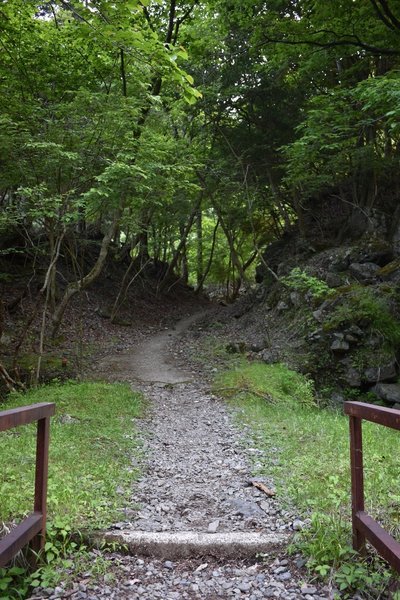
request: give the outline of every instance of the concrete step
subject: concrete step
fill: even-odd
[[[234,532],[208,533],[190,531],[170,532],[117,531],[119,532],[106,532],[101,538],[109,543],[119,543],[125,546],[132,555],[149,556],[156,558],[173,560],[205,556],[211,556],[218,558],[232,559],[253,557],[259,553],[268,552],[288,543],[290,536],[282,533]]]

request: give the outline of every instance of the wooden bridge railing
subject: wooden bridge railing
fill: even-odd
[[[381,556],[395,569],[400,573],[400,543],[381,527],[381,525],[365,512],[364,499],[364,483],[362,437],[362,419],[400,431],[400,411],[369,404],[357,402],[344,402],[344,412],[350,417],[350,445],[351,467],[352,504],[353,548],[359,552],[364,552],[367,539],[373,545]]]
[[[0,539],[0,567],[6,565],[22,547],[31,542],[33,550],[37,552],[43,547],[45,538],[46,518],[46,508],[48,465],[49,434],[50,418],[55,412],[55,403],[41,403],[0,412],[0,432],[37,421],[36,465],[35,478],[34,511],[28,516],[6,536]]]

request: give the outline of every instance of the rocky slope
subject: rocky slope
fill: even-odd
[[[400,407],[399,363],[400,335],[400,252],[397,244],[370,232],[357,242],[317,251],[295,232],[270,245],[264,255],[264,264],[259,267],[257,275],[258,287],[246,295],[234,306],[227,309],[221,320],[224,324],[228,350],[247,353],[251,356],[269,363],[282,361],[313,378],[321,395],[332,402],[341,403],[345,397],[386,403]],[[272,276],[270,268],[277,274],[278,280]]]

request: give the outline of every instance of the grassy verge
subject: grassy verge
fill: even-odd
[[[72,532],[102,528],[122,518],[121,510],[130,504],[131,485],[138,475],[133,458],[140,452],[133,421],[140,416],[142,408],[140,395],[132,393],[128,385],[120,384],[66,382],[44,386],[24,394],[17,394],[10,396],[6,405],[0,406],[0,410],[13,407],[48,401],[56,403],[56,416],[52,418],[49,461],[48,504],[49,532],[46,554],[47,563],[54,563],[53,570],[57,567],[56,558],[78,548],[72,541]],[[0,481],[0,521],[4,523],[16,522],[32,510],[35,455],[35,426],[31,425],[1,433],[0,459],[2,466],[2,475]],[[1,596],[2,578],[8,579],[10,575],[3,572],[0,576],[0,598],[25,597],[16,590],[15,595]],[[34,581],[35,586],[43,583],[43,578],[39,574]],[[47,571],[46,585],[52,584],[51,574]],[[17,579],[24,574],[16,572]]]
[[[243,361],[239,368],[220,374],[216,379],[215,388],[218,393],[234,402],[239,409],[239,418],[252,427],[258,446],[265,451],[261,472],[274,476],[278,494],[283,502],[295,506],[302,515],[310,519],[310,525],[301,535],[297,543],[309,559],[309,567],[320,574],[333,576],[344,595],[358,589],[384,585],[388,573],[383,576],[359,561],[354,562],[351,548],[348,419],[338,412],[319,408],[314,403],[311,383],[301,375],[293,372],[283,365],[248,364]],[[399,466],[400,437],[396,432],[365,422],[364,427],[366,510],[377,518],[396,536],[400,533],[399,517],[400,513]]]

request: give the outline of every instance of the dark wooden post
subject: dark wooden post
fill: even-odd
[[[37,427],[36,469],[35,476],[35,487],[34,512],[41,513],[42,517],[41,531],[32,539],[31,546],[33,550],[37,553],[44,547],[46,526],[46,509],[47,489],[48,467],[49,436],[50,422],[50,418],[46,417],[38,420]]]
[[[359,512],[364,510],[364,489],[363,466],[362,435],[362,420],[354,416],[350,416],[349,422],[350,424],[350,448],[351,470],[352,502],[352,515],[353,537],[353,547],[357,552],[361,552],[365,551],[365,544],[366,540],[364,534],[358,529],[356,517]]]

